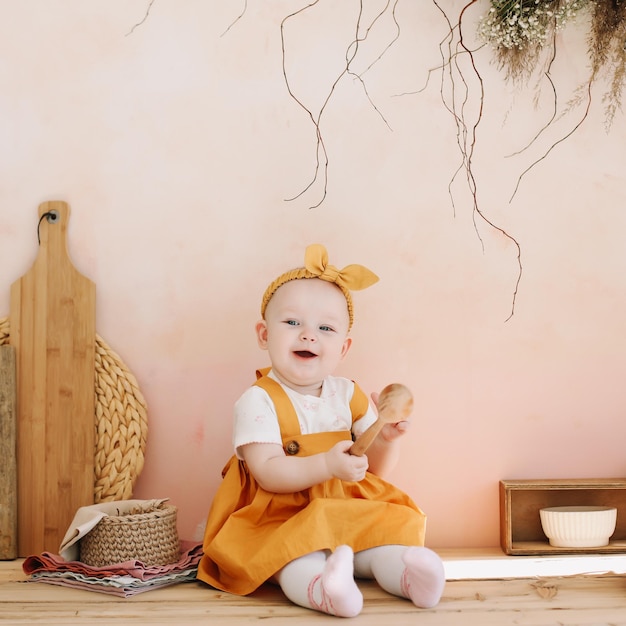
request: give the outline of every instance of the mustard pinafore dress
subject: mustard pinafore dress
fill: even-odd
[[[356,552],[383,545],[397,544],[411,546],[423,545],[426,517],[407,494],[370,472],[360,482],[346,482],[336,478],[295,493],[280,494],[267,491],[259,486],[243,461],[232,455],[223,471],[223,480],[211,505],[203,542],[203,556],[199,564],[197,577],[215,588],[239,595],[250,594],[290,561],[316,551],[333,550],[340,545],[348,545]],[[306,456],[327,451],[338,441],[351,438],[350,431],[316,433],[302,435],[294,407],[279,383],[259,372],[256,384],[266,390],[276,407],[283,444],[287,454]],[[354,422],[366,412],[369,400],[356,383],[351,408]]]

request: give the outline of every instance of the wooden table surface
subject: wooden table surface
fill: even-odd
[[[263,626],[321,624],[330,624],[334,618],[295,606],[285,599],[279,589],[268,585],[249,597],[239,597],[217,591],[198,582],[189,582],[147,592],[125,599],[94,592],[29,582],[21,569],[21,560],[0,562],[0,620],[1,624],[56,624],[66,626],[72,624],[165,624],[179,625],[196,624],[226,625],[259,623]],[[408,624],[423,626],[452,626],[561,625],[626,626],[626,576],[611,574],[602,575],[490,580],[460,580],[448,581],[441,601],[437,607],[427,610],[418,610],[408,601],[388,595],[371,581],[360,582],[366,600],[363,612],[348,623],[363,626],[391,626]]]

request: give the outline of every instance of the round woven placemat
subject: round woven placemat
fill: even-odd
[[[147,437],[147,407],[136,380],[118,356],[99,335],[96,335],[95,358],[95,419],[96,435],[94,489],[94,503],[118,500],[130,499],[136,479],[142,471]],[[0,345],[9,342],[10,332],[9,317],[0,318]]]

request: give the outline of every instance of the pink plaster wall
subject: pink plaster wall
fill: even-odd
[[[9,312],[9,285],[26,271],[36,255],[36,210],[41,201],[60,198],[72,206],[68,245],[74,264],[97,284],[97,329],[136,376],[149,406],[150,429],[145,468],[136,486],[136,498],[169,497],[178,506],[181,536],[197,539],[229,454],[231,405],[267,360],[256,346],[253,331],[264,286],[286,268],[300,264],[307,243],[324,242],[334,264],[363,263],[380,275],[381,283],[355,296],[354,345],[341,370],[371,392],[395,380],[407,384],[415,394],[414,422],[393,480],[413,496],[429,516],[428,544],[434,547],[498,545],[498,480],[506,478],[613,477],[626,475],[626,384],[626,254],[625,124],[621,112],[606,134],[599,87],[587,122],[526,175],[513,201],[509,201],[520,174],[579,120],[583,110],[575,109],[527,151],[510,159],[549,119],[551,102],[545,94],[535,109],[529,91],[514,92],[490,62],[489,50],[478,52],[487,94],[474,157],[481,207],[490,220],[514,235],[521,247],[523,271],[517,290],[514,315],[509,320],[517,277],[517,249],[502,233],[478,219],[462,175],[448,188],[460,159],[453,118],[443,105],[437,72],[422,92],[430,69],[441,63],[439,44],[447,32],[440,12],[429,1],[399,4],[400,39],[364,77],[377,114],[357,80],[342,80],[325,112],[323,131],[329,158],[327,194],[320,207],[321,183],[290,202],[312,180],[316,139],[308,115],[288,95],[282,71],[280,22],[307,2],[250,2],[242,18],[237,3],[171,0],[108,2],[1,1],[0,40],[0,317]],[[315,110],[338,73],[353,31],[358,2],[325,3],[287,23],[287,67],[295,93]],[[583,27],[562,35],[565,54],[552,71],[565,101],[586,74]],[[394,23],[388,19],[362,44],[357,71],[363,71],[394,36]],[[364,2],[369,17],[386,3]],[[442,3],[453,17],[463,2]]]

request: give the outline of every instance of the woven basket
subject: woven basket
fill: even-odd
[[[110,515],[106,516],[88,533],[80,540],[80,561],[94,567],[110,566],[132,560],[140,561],[146,566],[162,566],[177,562],[180,558],[180,545],[177,530],[177,507],[163,504],[158,508],[120,516]]]

